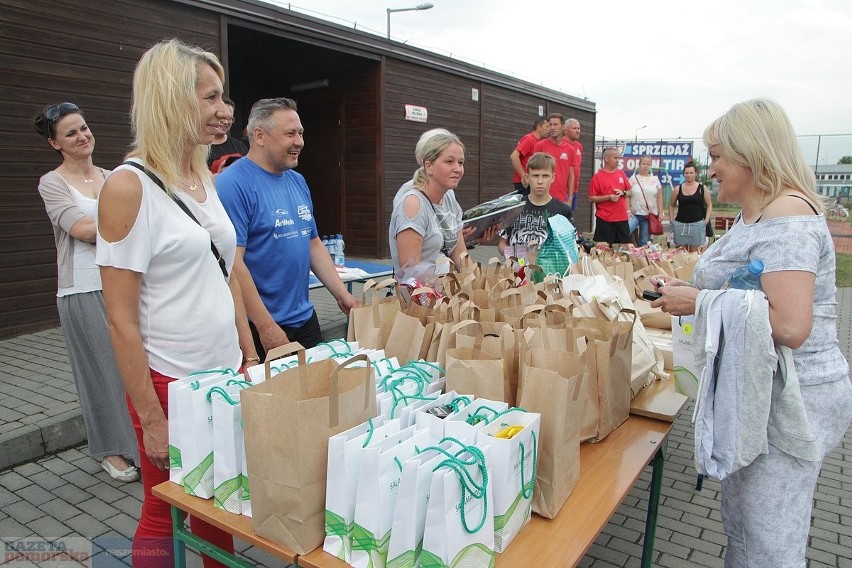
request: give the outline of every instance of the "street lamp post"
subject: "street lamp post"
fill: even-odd
[[[643,125],[635,130],[634,143],[638,142],[638,132],[641,130],[646,128],[647,126],[648,125]]]
[[[397,12],[414,11],[428,10],[434,7],[432,3],[422,3],[414,7],[393,9],[389,8],[386,9],[387,15],[387,39],[391,38],[390,32],[391,28],[391,13]]]

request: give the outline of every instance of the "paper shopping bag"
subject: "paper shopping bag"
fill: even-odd
[[[376,349],[383,349],[387,342],[396,314],[400,308],[398,287],[395,280],[389,278],[377,283],[373,280],[368,280],[364,285],[362,296],[362,304],[350,310],[347,337],[348,341],[358,341],[361,346]],[[396,295],[388,296],[384,295],[387,290],[396,290]]]
[[[447,350],[446,361],[446,375],[447,379],[446,388],[454,390],[459,393],[471,394],[479,398],[505,401],[511,405],[514,401],[515,397],[510,376],[502,356],[488,353],[480,349],[470,348],[455,348]]]
[[[535,490],[533,495],[532,510],[545,518],[555,518],[575,487],[580,475],[580,431],[583,399],[581,395],[584,376],[586,351],[582,354],[538,348],[526,348],[523,353],[518,406],[541,415]]]
[[[385,348],[385,352],[388,357],[395,357],[402,363],[406,363],[412,360],[424,359],[428,354],[435,331],[436,323],[423,324],[418,318],[400,311],[395,316],[390,335]]]
[[[427,430],[416,430],[413,426],[400,431],[397,435],[363,449],[357,487],[354,520],[352,528],[352,557],[349,563],[356,568],[384,568],[387,561],[389,544],[395,506],[400,483],[402,462],[416,455],[416,448],[430,446],[432,441]]]
[[[285,347],[298,352],[300,359],[298,366],[280,373],[264,383],[245,389],[241,394],[247,459],[250,479],[253,526],[256,534],[283,545],[299,554],[306,554],[323,543],[328,447],[329,437],[362,423],[376,415],[376,394],[372,370],[365,355],[358,355],[339,365],[333,359],[309,364],[304,361],[304,351],[297,342]],[[355,367],[356,362],[364,363],[364,367]]]
[[[490,480],[492,487],[494,506],[495,552],[502,553],[530,519],[536,476],[536,461],[538,456],[540,435],[541,415],[519,409],[513,409],[501,414],[477,433],[477,446],[481,447],[488,446]]]
[[[477,398],[470,403],[444,419],[444,433],[445,437],[461,441],[466,444],[472,445],[476,443],[478,431],[485,426],[497,416],[508,409],[508,403],[499,401]]]
[[[228,381],[232,385],[212,387],[206,396],[211,402],[212,409],[213,453],[213,498],[214,506],[235,514],[241,514],[244,500],[243,492],[247,485],[247,472],[243,470],[244,438],[240,400],[240,391],[252,384],[244,381]]]
[[[325,551],[347,562],[351,559],[351,524],[354,518],[355,498],[362,450],[371,440],[376,427],[382,426],[383,420],[378,417],[329,438],[328,453],[328,472],[326,488],[326,499],[325,522],[326,534],[323,546]]]
[[[694,357],[695,342],[694,329],[694,316],[671,316],[672,334],[672,345],[673,371],[676,391],[694,400],[698,392],[699,380]]]
[[[193,373],[187,377],[171,381],[168,385],[167,399],[168,403],[169,465],[169,480],[180,485],[183,475],[183,467],[181,433],[183,429],[189,436],[192,431],[191,416],[189,406],[188,391],[178,396],[178,391],[189,387],[192,383],[205,384],[211,384],[224,381],[236,375],[232,369],[213,369]]]
[[[434,471],[447,457],[447,453],[454,453],[458,448],[454,449],[454,444],[448,441],[444,441],[434,446],[423,448],[413,457],[402,463],[402,472],[395,506],[388,550],[387,568],[412,568],[419,565],[419,558],[422,550],[427,508],[429,502],[431,481]]]
[[[432,476],[424,530],[423,547],[420,557],[420,565],[425,568],[464,567],[493,567],[495,562],[494,543],[494,527],[492,486],[487,464],[488,449],[468,445],[465,450],[445,460]]]

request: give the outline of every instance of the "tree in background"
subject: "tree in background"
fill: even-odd
[[[852,156],[847,155],[840,158],[837,163],[839,165],[845,165],[852,164]]]

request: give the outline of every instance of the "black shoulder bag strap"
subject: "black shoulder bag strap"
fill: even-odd
[[[198,220],[185,204],[176,196],[168,192],[162,180],[147,168],[136,162],[128,160],[122,163],[128,165],[137,168],[147,176],[167,194],[190,218],[200,226],[204,228]],[[225,262],[211,238],[210,243],[211,247],[211,251],[219,266],[225,278],[228,279],[228,273]]]

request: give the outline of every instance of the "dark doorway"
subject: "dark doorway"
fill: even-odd
[[[299,157],[298,171],[305,177],[312,195],[318,232],[322,235],[342,233],[346,235],[342,177],[342,155],[345,150],[342,146],[343,105],[337,97],[312,97],[306,94],[296,99],[302,124],[305,130],[305,146]]]

